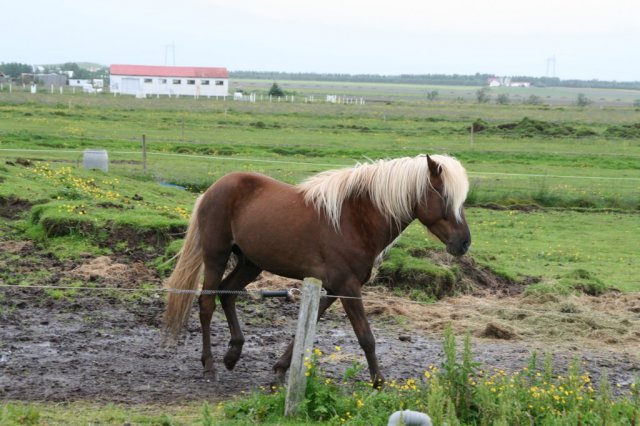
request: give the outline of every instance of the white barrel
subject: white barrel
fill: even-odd
[[[109,162],[107,150],[85,150],[83,158],[83,167],[86,169],[98,169],[108,173],[108,166]]]

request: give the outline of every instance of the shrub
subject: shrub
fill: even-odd
[[[505,105],[510,103],[510,98],[508,94],[499,94],[496,99],[496,103],[501,105]]]
[[[490,90],[486,87],[484,87],[476,91],[476,96],[477,102],[481,104],[484,103],[488,103],[490,100]]]
[[[279,86],[276,82],[274,82],[268,92],[269,96],[278,97],[284,97],[285,93]]]
[[[581,107],[585,107],[594,102],[588,98],[585,94],[581,93],[579,93],[577,97],[576,104],[577,106]]]

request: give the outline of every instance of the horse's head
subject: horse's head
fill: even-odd
[[[427,156],[430,178],[430,184],[427,189],[426,200],[417,207],[416,216],[427,228],[445,244],[448,252],[453,255],[460,256],[467,252],[471,243],[471,234],[465,218],[462,203],[466,197],[468,189],[468,184],[466,173],[460,164],[455,159],[450,159],[451,164],[442,164],[437,161],[438,156],[434,156],[435,160]]]

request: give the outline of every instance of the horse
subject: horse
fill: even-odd
[[[384,382],[375,351],[375,339],[367,319],[361,298],[361,288],[370,278],[375,261],[411,222],[416,218],[443,243],[450,254],[460,256],[468,252],[472,237],[462,208],[470,186],[465,169],[457,159],[445,155],[417,156],[357,163],[354,167],[323,171],[294,186],[257,173],[235,172],[225,175],[213,184],[196,200],[176,267],[164,285],[171,290],[167,296],[163,328],[166,336],[174,340],[187,321],[203,272],[202,292],[199,297],[199,314],[202,330],[202,362],[205,378],[216,379],[216,371],[211,350],[211,319],[216,306],[215,290],[223,290],[218,295],[227,320],[231,336],[223,362],[227,369],[232,370],[241,356],[244,339],[235,309],[237,293],[264,271],[299,280],[312,276],[320,280],[327,295],[320,300],[318,318],[339,297],[366,358],[373,386],[380,387]],[[291,363],[293,340],[272,368],[281,384]],[[223,277],[231,254],[236,254],[237,261],[233,270]]]

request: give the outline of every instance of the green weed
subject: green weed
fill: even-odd
[[[492,424],[632,424],[640,413],[638,381],[632,384],[621,394],[614,396],[605,375],[598,386],[593,385],[590,373],[581,370],[578,362],[573,362],[565,373],[555,372],[551,355],[546,355],[542,365],[538,366],[537,353],[533,354],[527,365],[520,370],[510,373],[500,369],[484,370],[474,361],[469,336],[465,337],[461,355],[457,350],[456,338],[449,327],[444,335],[445,358],[441,366],[427,366],[421,377],[402,380],[392,380],[380,391],[371,388],[371,383],[352,381],[359,371],[348,370],[341,384],[327,377],[320,366],[323,354],[316,350],[316,356],[307,360],[308,383],[304,403],[297,418],[288,420],[309,421],[320,421],[330,424],[384,424],[391,413],[398,410],[409,409],[428,413],[435,424],[487,425]],[[256,392],[244,398],[222,404],[222,411],[228,420],[277,423],[284,410],[284,390],[276,388],[275,393],[268,394]]]

